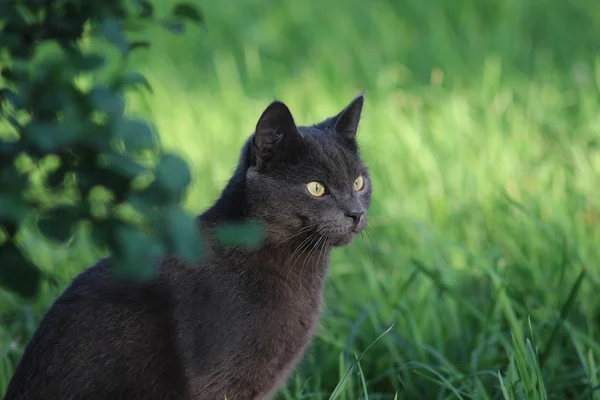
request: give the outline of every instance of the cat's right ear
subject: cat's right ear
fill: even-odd
[[[255,130],[254,147],[256,158],[256,165],[260,169],[269,164],[273,159],[291,149],[301,138],[290,110],[283,102],[275,100],[263,112],[259,119]]]

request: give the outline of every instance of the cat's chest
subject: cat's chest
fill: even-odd
[[[225,393],[228,399],[258,400],[267,399],[283,380],[287,378],[311,341],[320,317],[322,308],[322,290],[309,290],[305,288],[278,287],[273,281],[269,286],[260,280],[253,283],[255,289],[262,291],[260,298],[255,297],[257,292],[250,297],[241,296],[226,309],[219,310],[222,316],[235,316],[235,324],[222,324],[218,335],[210,335],[210,345],[198,343],[198,348],[212,349],[207,353],[196,353],[193,365],[200,366],[208,359],[212,359],[210,368],[192,368],[189,375],[191,392],[199,399],[221,396]],[[207,339],[204,335],[194,336],[194,341],[200,342]]]
[[[252,336],[248,336],[249,345],[246,349],[251,349],[248,358],[250,362],[246,369],[246,373],[254,376],[254,383],[249,386],[255,388],[256,399],[266,399],[273,388],[277,387],[281,381],[287,378],[311,341],[316,329],[321,314],[322,306],[321,293],[305,293],[305,296],[294,296],[285,300],[281,299],[280,310],[271,310],[266,308],[257,315],[257,319],[263,328],[254,331]],[[268,325],[269,329],[262,329]]]

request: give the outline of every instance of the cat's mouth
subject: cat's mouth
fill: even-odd
[[[361,233],[363,229],[359,227],[355,227],[345,230],[341,229],[337,229],[332,231],[328,234],[326,234],[326,240],[331,246],[336,247],[342,247],[348,245],[355,239],[357,235]]]

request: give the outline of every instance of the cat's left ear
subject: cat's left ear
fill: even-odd
[[[360,120],[365,98],[364,92],[362,92],[357,96],[351,102],[343,111],[338,114],[334,127],[334,131],[339,134],[348,139],[354,140],[357,132]]]

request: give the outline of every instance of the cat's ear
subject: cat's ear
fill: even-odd
[[[358,96],[354,98],[348,106],[341,112],[337,115],[334,127],[334,131],[346,138],[351,140],[355,139],[359,124],[364,103],[364,92],[361,92]]]
[[[254,146],[257,166],[260,168],[269,163],[275,156],[284,153],[301,138],[290,110],[283,102],[277,100],[273,102],[264,110],[257,123],[255,131]]]

